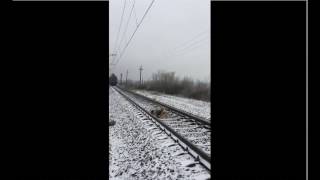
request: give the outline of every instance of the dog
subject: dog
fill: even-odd
[[[167,118],[168,116],[168,111],[163,107],[160,108],[151,110],[150,113],[158,118],[163,119],[163,118]]]

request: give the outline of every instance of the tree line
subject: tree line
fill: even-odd
[[[175,95],[190,98],[199,100],[210,101],[211,97],[211,87],[209,82],[205,82],[197,80],[196,81],[189,77],[178,78],[175,74],[175,72],[158,71],[157,73],[153,73],[151,80],[145,81],[142,83],[129,80],[127,83],[123,82],[122,86],[125,86],[130,89],[137,89],[153,91],[171,95]]]

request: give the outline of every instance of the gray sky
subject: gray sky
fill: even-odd
[[[127,68],[129,72],[128,79],[139,80],[139,73],[138,69],[141,64],[144,68],[143,73],[144,80],[150,79],[152,74],[159,70],[172,71],[176,72],[177,76],[182,77],[186,76],[201,80],[209,80],[210,76],[210,0],[156,0],[137,31],[122,57],[112,71],[118,76],[122,73],[124,79]],[[137,26],[136,19],[138,24],[152,0],[135,0],[135,7],[128,25],[127,31],[123,37],[134,0],[126,0],[126,6],[120,32],[118,39],[118,45],[122,51]],[[121,18],[122,10],[125,0],[110,0],[109,13],[109,54],[113,53]],[[114,58],[110,58],[110,62]]]

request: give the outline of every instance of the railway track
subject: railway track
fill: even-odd
[[[199,117],[193,115],[189,113],[172,107],[136,93],[123,89],[119,87],[114,87],[114,89],[127,99],[131,103],[143,113],[146,119],[150,120],[169,136],[184,149],[188,153],[194,157],[195,163],[199,163],[209,170],[211,169],[211,123]],[[149,112],[154,109],[159,107],[165,107],[168,113],[167,118],[158,118]]]

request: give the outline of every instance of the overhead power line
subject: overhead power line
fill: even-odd
[[[207,31],[202,31],[202,32],[192,37],[192,38],[188,40],[183,43],[182,43],[178,46],[177,46],[171,50],[167,51],[166,55],[164,56],[169,57],[170,57],[177,53],[177,52],[181,52],[197,44],[202,42],[203,41],[207,40],[207,36],[209,31],[210,30],[205,30]],[[203,37],[206,38],[206,39],[203,39]],[[202,35],[207,35],[205,36]]]
[[[172,52],[167,55],[169,56],[174,55],[178,53],[184,52],[184,51],[189,49],[193,47],[203,43],[204,42],[205,42],[211,38],[206,37],[201,39],[200,39],[197,41],[192,42],[194,43],[188,44],[185,46],[180,47],[180,48],[175,51],[172,51]]]
[[[138,20],[136,12],[135,7],[133,7],[135,17],[136,25],[137,27],[138,25]],[[135,0],[133,0],[134,2],[135,5]]]
[[[129,17],[124,30],[123,34],[118,47],[119,48],[117,48],[119,52],[120,50],[120,48],[122,43],[125,38],[126,33],[128,28],[129,22],[130,24],[131,17],[133,10],[133,9],[135,5],[135,1],[134,1],[130,12]]]
[[[186,50],[179,53],[172,56],[171,57],[184,55],[185,54],[189,53],[198,48],[204,45],[204,43],[200,43],[200,44],[197,45],[199,46],[193,46],[187,49]],[[205,39],[208,40],[210,39]],[[205,42],[204,40],[203,42]]]
[[[202,31],[202,32],[196,35],[192,38],[182,43],[178,46],[177,45],[174,49],[173,47],[173,50],[179,49],[179,48],[184,46],[192,42],[203,35],[208,35],[206,34],[210,31],[208,30],[204,31]]]
[[[124,1],[124,5],[122,9],[123,9],[120,22],[118,32],[116,38],[115,44],[113,52],[113,54],[117,53],[115,52],[118,42],[118,40],[122,24],[123,20],[123,16],[125,11],[126,4],[126,0]],[[112,62],[113,64],[113,62],[115,59],[115,57]]]
[[[141,20],[137,26],[135,30],[129,40],[124,48],[115,64],[116,66],[120,60],[125,52],[127,48],[131,42],[135,34],[141,25],[144,19],[148,13],[153,4],[154,4],[155,0],[153,0],[150,4],[146,11],[145,12]]]

